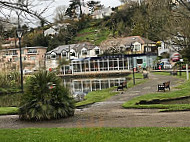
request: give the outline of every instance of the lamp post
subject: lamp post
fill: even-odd
[[[21,39],[23,34],[23,30],[19,27],[16,31],[17,36],[19,40],[19,44],[20,56],[20,65],[21,79],[21,88],[22,94],[24,92],[23,89],[23,72],[22,63],[22,59],[21,46]]]
[[[132,44],[132,42],[130,48],[131,46],[131,56],[132,64],[133,76],[133,83],[135,86],[135,77],[134,66],[133,57],[132,53],[133,55],[134,46]]]

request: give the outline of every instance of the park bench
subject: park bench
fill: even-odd
[[[168,88],[170,91],[170,81],[166,81],[168,82],[164,82],[163,84],[158,84],[158,92],[160,90],[164,90],[165,93],[165,89]]]
[[[127,82],[125,82],[127,81],[123,82],[118,86],[117,87],[117,92],[119,90],[123,90],[123,88],[127,88]]]
[[[177,71],[172,71],[171,70],[170,75],[177,75]]]

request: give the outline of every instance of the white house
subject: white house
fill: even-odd
[[[59,33],[53,28],[50,28],[46,30],[45,29],[44,34],[45,36],[50,35],[55,35]]]
[[[46,64],[47,68],[56,68],[58,65],[58,60],[61,59],[65,58],[66,60],[70,60],[82,58],[92,57],[96,57],[101,54],[102,54],[102,52],[98,46],[93,45],[89,43],[78,43],[80,44],[76,44],[64,45],[60,46],[46,53]]]
[[[115,11],[111,11],[113,10],[109,7],[101,9],[98,10],[95,10],[92,15],[92,18],[95,19],[101,19],[105,17],[105,16],[109,16]]]

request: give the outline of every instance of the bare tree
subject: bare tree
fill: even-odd
[[[56,23],[60,23],[64,21],[66,19],[67,19],[65,15],[67,8],[67,6],[63,5],[59,6],[55,9],[55,15],[54,20]]]
[[[48,22],[45,19],[43,14],[48,10],[53,2],[53,0],[1,0],[0,3],[0,14],[2,18],[0,18],[0,21],[8,22],[12,22],[9,19],[14,16],[22,19],[25,19],[26,22],[30,23],[34,21],[33,19],[43,21],[41,20]],[[40,5],[40,9],[39,7]]]

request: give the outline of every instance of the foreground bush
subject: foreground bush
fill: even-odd
[[[20,119],[25,120],[36,120],[34,121],[45,120],[56,119],[68,117],[74,115],[74,105],[73,101],[69,96],[69,92],[61,83],[61,79],[57,77],[54,73],[49,73],[46,71],[40,71],[40,72],[31,77],[26,83],[26,87],[25,92],[23,96],[21,106],[19,109],[19,115]]]

